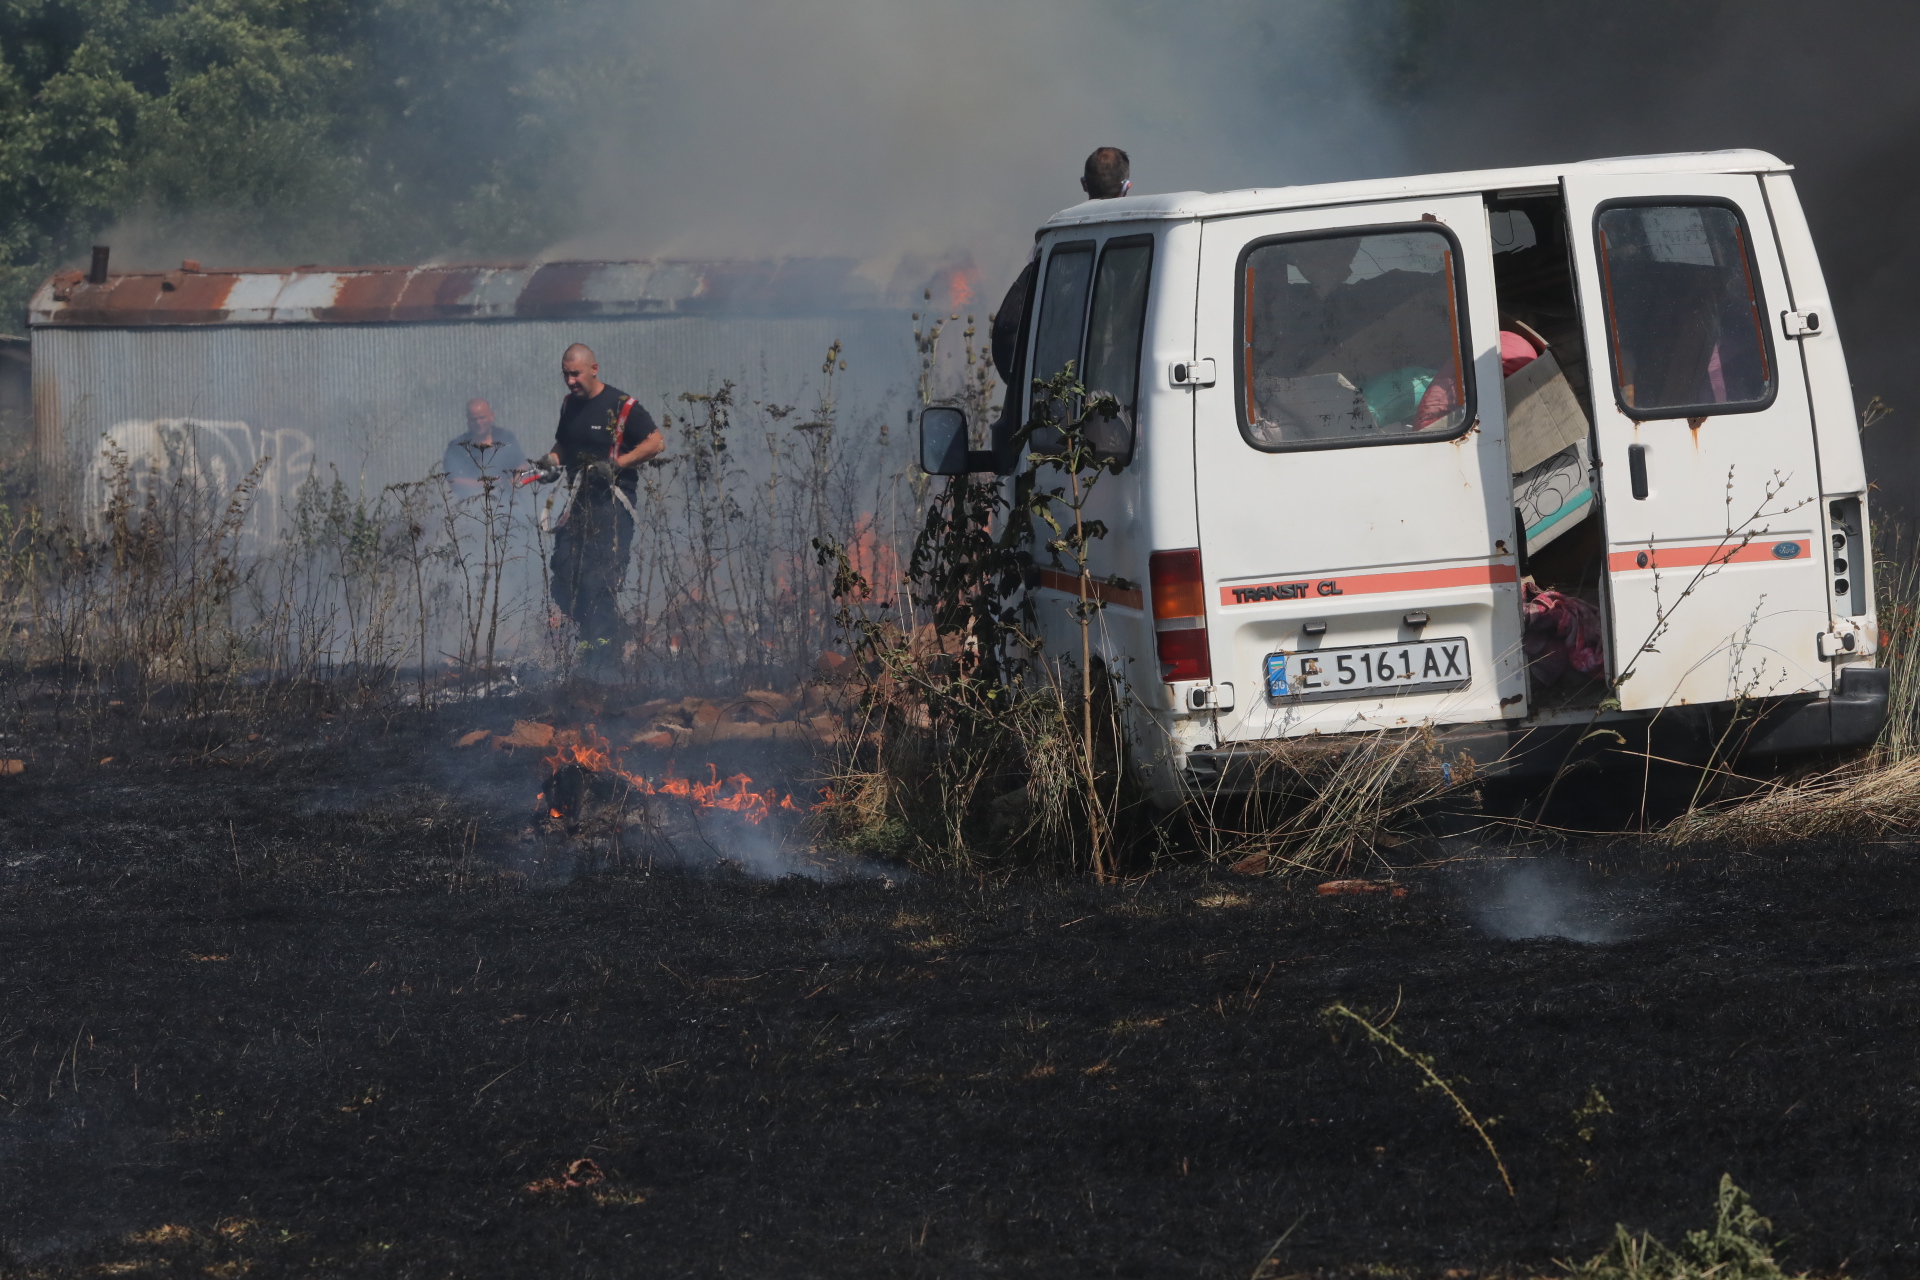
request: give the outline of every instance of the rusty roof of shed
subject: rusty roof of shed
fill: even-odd
[[[122,327],[274,324],[343,324],[715,314],[822,314],[887,306],[889,292],[856,275],[854,259],[814,257],[751,261],[556,261],[540,263],[200,270],[191,262],[176,270],[116,272],[94,285],[79,269],[56,272],[34,295],[28,312],[31,327]]]

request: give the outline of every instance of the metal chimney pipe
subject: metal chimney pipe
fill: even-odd
[[[103,284],[107,282],[110,246],[96,245],[92,249],[92,260],[87,279],[90,284]]]

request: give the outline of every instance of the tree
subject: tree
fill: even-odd
[[[392,260],[465,253],[492,255],[530,252],[571,229],[572,203],[542,196],[559,157],[578,79],[552,74],[563,49],[527,50],[527,39],[564,18],[572,0],[0,0],[0,330],[18,324],[27,298],[51,269],[78,258],[92,238],[119,222],[156,260],[172,250],[272,260]]]

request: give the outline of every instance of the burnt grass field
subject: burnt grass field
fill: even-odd
[[[764,833],[656,798],[648,830],[619,848],[531,831],[541,752],[453,748],[459,734],[539,710],[522,702],[386,720],[291,718],[259,732],[72,715],[0,742],[27,770],[0,780],[0,1275],[77,1275],[1430,1276],[1533,1275],[1599,1251],[1618,1220],[1670,1240],[1709,1221],[1716,1180],[1730,1172],[1773,1220],[1788,1269],[1889,1278],[1920,1273],[1920,870],[1908,845],[1677,854],[1628,842],[1517,851],[1461,843],[1404,852],[1406,896],[1320,897],[1311,882],[1249,878],[1193,863],[1109,887],[1040,876],[955,880],[842,862],[840,875],[784,875]],[[1510,1201],[1485,1147],[1406,1063],[1319,1016],[1334,1001],[1377,1012],[1485,1118],[1519,1194]],[[805,764],[748,743],[759,775]]]

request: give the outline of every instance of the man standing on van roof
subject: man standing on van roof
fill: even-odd
[[[1038,266],[1038,248],[1036,244],[1025,267],[1008,291],[992,320],[991,341],[992,360],[1003,381],[1011,381],[1015,349]],[[1099,147],[1086,158],[1080,185],[1090,200],[1114,199],[1127,195],[1131,189],[1130,160],[1125,151],[1115,147]]]
[[[631,396],[601,381],[596,356],[585,344],[575,343],[566,350],[561,367],[568,392],[562,404],[554,445],[545,462],[565,467],[572,496],[556,536],[551,562],[553,603],[575,624],[583,651],[583,670],[604,673],[616,665],[621,628],[617,600],[629,557],[634,527],[633,503],[637,490],[637,465],[661,453],[665,441],[649,414]]]

